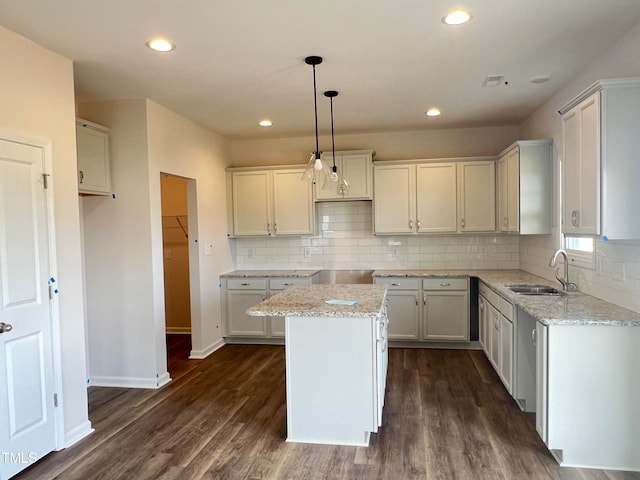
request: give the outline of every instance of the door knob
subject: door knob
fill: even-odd
[[[12,326],[11,324],[3,323],[5,322],[0,322],[0,334],[3,333],[11,331],[13,327]]]

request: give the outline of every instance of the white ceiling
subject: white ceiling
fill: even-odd
[[[334,103],[336,133],[349,133],[518,124],[543,102],[640,20],[640,0],[485,0],[460,3],[455,0],[103,0],[0,0],[0,24],[74,61],[77,97],[82,101],[147,97],[229,138],[258,138],[309,135],[313,130],[312,68],[304,63],[304,57],[317,54],[325,59],[316,69],[321,133],[329,131],[329,101],[321,93],[332,88],[340,92]],[[474,19],[465,26],[449,27],[439,21],[444,14],[458,5],[470,9]],[[174,52],[158,54],[145,47],[145,42],[156,35],[166,36],[178,46]],[[490,88],[481,86],[486,75],[503,74],[508,84]],[[439,118],[425,118],[424,111],[436,105],[444,112]],[[542,84],[529,83],[535,75],[551,75],[551,80]],[[265,116],[273,120],[275,126],[265,129],[256,125]]]

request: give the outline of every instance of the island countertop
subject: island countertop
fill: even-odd
[[[294,285],[247,310],[247,314],[251,316],[277,316],[300,317],[377,317],[382,315],[387,287],[386,285],[365,284],[317,284],[313,285]],[[358,301],[356,305],[337,305],[327,304],[326,301],[332,299]]]

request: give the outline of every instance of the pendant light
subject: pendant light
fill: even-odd
[[[338,92],[334,90],[324,91],[324,95],[330,99],[331,125],[332,154],[333,164],[331,168],[331,173],[325,177],[325,184],[327,179],[334,182],[339,182],[338,188],[340,193],[345,196],[348,192],[348,182],[338,170],[336,165],[335,154],[334,126],[333,103],[333,99],[338,96]]]
[[[305,58],[305,63],[313,67],[313,79],[314,101],[315,136],[315,150],[312,154],[306,169],[305,170],[302,177],[303,180],[310,180],[315,183],[320,175],[324,174],[326,177],[331,169],[326,165],[326,161],[322,159],[322,153],[319,149],[318,128],[317,97],[316,77],[315,66],[321,64],[323,60],[322,57],[316,56],[309,56]]]

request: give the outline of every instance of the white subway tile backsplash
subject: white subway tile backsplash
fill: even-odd
[[[329,202],[317,204],[318,235],[304,237],[236,238],[231,240],[235,245],[235,268],[240,269],[379,269],[420,269],[519,268],[519,240],[517,236],[497,235],[435,235],[373,236],[371,201],[356,202]],[[304,257],[304,247],[310,247],[310,257]],[[323,231],[321,227],[324,222],[327,230]],[[634,276],[638,270],[630,269]]]

